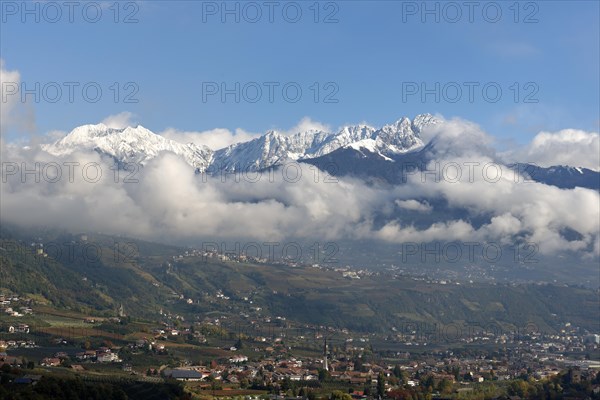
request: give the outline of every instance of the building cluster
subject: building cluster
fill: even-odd
[[[12,317],[22,317],[26,315],[32,315],[33,313],[31,306],[32,301],[29,299],[20,298],[19,296],[15,295],[8,295],[0,294],[0,313],[2,313]]]
[[[6,350],[20,348],[33,348],[37,347],[35,340],[10,340],[6,341],[4,340],[0,340],[0,355],[6,355]]]
[[[88,363],[92,362],[97,363],[122,363],[122,360],[119,358],[118,351],[104,346],[97,349],[78,352],[71,356],[66,352],[62,351],[54,353],[52,357],[46,357],[41,360],[40,365],[48,367],[55,367],[67,364],[71,367],[71,362],[74,361],[81,363]],[[74,369],[77,369],[78,365],[76,365]]]
[[[430,385],[437,388],[443,382],[460,388],[456,391],[472,390],[474,384],[490,381],[502,381],[526,377],[536,380],[542,380],[567,371],[572,382],[587,381],[594,381],[600,372],[600,366],[589,362],[571,366],[567,363],[542,363],[511,358],[495,360],[478,357],[458,357],[446,354],[436,356],[432,355],[419,360],[407,360],[395,366],[385,362],[367,362],[358,364],[343,357],[339,359],[334,358],[328,361],[311,358],[302,359],[293,357],[283,358],[269,357],[259,361],[249,361],[238,363],[229,361],[209,366],[197,365],[190,365],[177,368],[164,368],[159,372],[163,377],[184,381],[204,381],[207,385],[216,383],[244,387],[270,387],[281,389],[294,382],[301,386],[312,387],[323,379],[349,385],[356,388],[354,393],[363,398],[363,391],[370,390],[373,394],[381,378],[386,391],[402,388],[416,387]],[[324,366],[328,369],[325,379],[323,374]]]

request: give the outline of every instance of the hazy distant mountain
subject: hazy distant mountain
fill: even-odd
[[[546,168],[531,164],[512,164],[511,167],[519,170],[522,175],[527,176],[534,181],[563,188],[569,189],[577,187],[581,187],[600,190],[600,175],[598,172],[585,168],[565,166],[554,166]]]
[[[366,146],[353,144],[322,156],[302,161],[314,165],[323,170],[327,170],[331,175],[340,176],[352,176],[373,181],[381,181],[393,184],[402,184],[416,171],[424,171],[429,162],[436,160],[437,151],[434,143],[430,143],[426,146],[413,152],[396,155],[390,158],[385,157]],[[586,168],[563,166],[541,167],[533,164],[523,163],[506,165],[511,169],[518,171],[523,177],[524,182],[528,180],[558,187],[564,189],[571,189],[577,187],[600,190],[600,173]]]

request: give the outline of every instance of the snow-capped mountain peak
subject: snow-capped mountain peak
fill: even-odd
[[[345,147],[358,148],[354,144],[359,143],[360,147],[387,158],[393,155],[401,154],[417,150],[424,146],[420,133],[425,126],[441,123],[442,121],[430,114],[423,114],[417,116],[412,122],[408,117],[404,117],[391,124],[386,125],[379,129],[367,127],[362,131],[366,133],[358,141],[354,141]],[[374,142],[364,141],[371,138]]]
[[[413,120],[411,125],[413,130],[419,135],[425,127],[438,124],[443,123],[443,120],[431,114],[425,113],[427,114],[420,114],[416,116]]]
[[[49,153],[58,156],[68,155],[76,151],[95,151],[103,155],[110,156],[120,163],[138,163],[143,165],[163,152],[171,152],[183,157],[185,161],[198,170],[205,170],[211,162],[213,151],[205,146],[198,146],[194,144],[184,144],[168,139],[156,134],[140,125],[133,127],[128,127],[120,129],[110,128],[103,124],[85,125],[75,128],[66,136],[52,144],[43,145],[43,149]]]
[[[225,148],[214,151],[205,146],[198,146],[192,143],[184,144],[168,139],[141,126],[118,129],[108,127],[103,124],[79,126],[63,138],[52,144],[42,146],[45,151],[58,156],[67,155],[77,151],[93,151],[109,156],[121,163],[135,162],[143,165],[163,152],[171,152],[178,155],[199,171],[255,171],[279,165],[291,160],[300,160],[318,157],[328,154],[340,148],[351,146],[356,149],[362,148],[385,157],[417,150],[423,146],[420,134],[422,127],[441,122],[429,114],[424,114],[416,117],[413,121],[405,117],[379,129],[363,124],[342,127],[336,133],[326,132],[314,129],[289,135],[273,130],[268,131],[263,135],[250,141],[233,144]]]

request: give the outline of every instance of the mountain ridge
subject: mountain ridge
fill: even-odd
[[[270,130],[256,138],[214,150],[207,146],[190,143],[185,144],[159,135],[142,126],[119,128],[111,128],[103,124],[85,125],[74,128],[69,134],[53,143],[42,145],[43,150],[55,156],[64,156],[79,151],[93,151],[112,158],[120,165],[131,163],[144,165],[161,153],[168,152],[178,155],[198,173],[207,173],[211,174],[262,171],[280,166],[288,162],[304,162],[323,169],[335,165],[335,175],[347,175],[394,184],[405,183],[405,165],[413,165],[420,169],[425,168],[427,163],[456,149],[436,146],[436,137],[425,144],[421,134],[428,127],[444,123],[444,120],[431,114],[421,114],[412,119],[404,117],[378,128],[363,124],[345,126],[334,132],[312,129],[291,134]],[[532,181],[567,189],[581,187],[600,190],[600,172],[576,166],[558,166],[542,167],[529,163],[514,163],[505,165]]]
[[[203,170],[211,163],[213,151],[206,146],[199,146],[192,143],[184,144],[163,137],[139,125],[135,127],[111,128],[103,124],[85,125],[75,128],[66,136],[51,144],[42,145],[43,150],[55,156],[67,155],[80,150],[90,150],[113,157],[120,163],[137,163],[144,164],[164,151],[171,152],[183,157],[185,161],[196,169]]]
[[[420,134],[424,127],[443,122],[430,114],[421,114],[411,121],[407,116],[378,129],[364,124],[343,127],[336,132],[327,132],[315,129],[288,135],[271,130],[257,138],[215,150],[203,145],[199,146],[193,143],[184,144],[164,137],[153,132],[140,125],[118,129],[109,127],[103,124],[91,125],[84,125],[74,128],[69,134],[53,143],[42,145],[43,150],[55,156],[64,156],[80,150],[90,150],[107,155],[122,163],[139,163],[143,165],[165,151],[174,153],[180,156],[199,172],[210,171],[215,165],[220,170],[231,172],[246,170],[256,171],[276,166],[290,160],[295,161],[322,156],[343,147],[366,140],[371,141],[370,148],[386,156],[414,151],[424,146]]]

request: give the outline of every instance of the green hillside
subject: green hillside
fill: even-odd
[[[546,285],[441,284],[407,278],[394,279],[385,273],[354,279],[343,278],[340,272],[309,267],[224,262],[192,256],[176,257],[185,250],[174,247],[103,235],[75,236],[63,234],[44,237],[46,256],[36,254],[39,245],[32,246],[33,238],[5,235],[0,241],[0,289],[29,296],[58,308],[64,308],[101,316],[114,316],[121,303],[128,315],[155,319],[161,309],[193,318],[200,318],[213,312],[235,316],[245,313],[255,316],[280,316],[298,323],[335,326],[363,332],[388,332],[394,327],[400,329],[410,323],[445,324],[475,324],[502,328],[534,326],[543,331],[556,331],[566,321],[592,331],[600,330],[596,318],[598,307],[598,293],[593,290],[575,287]],[[227,297],[227,301],[216,299],[217,292]]]

